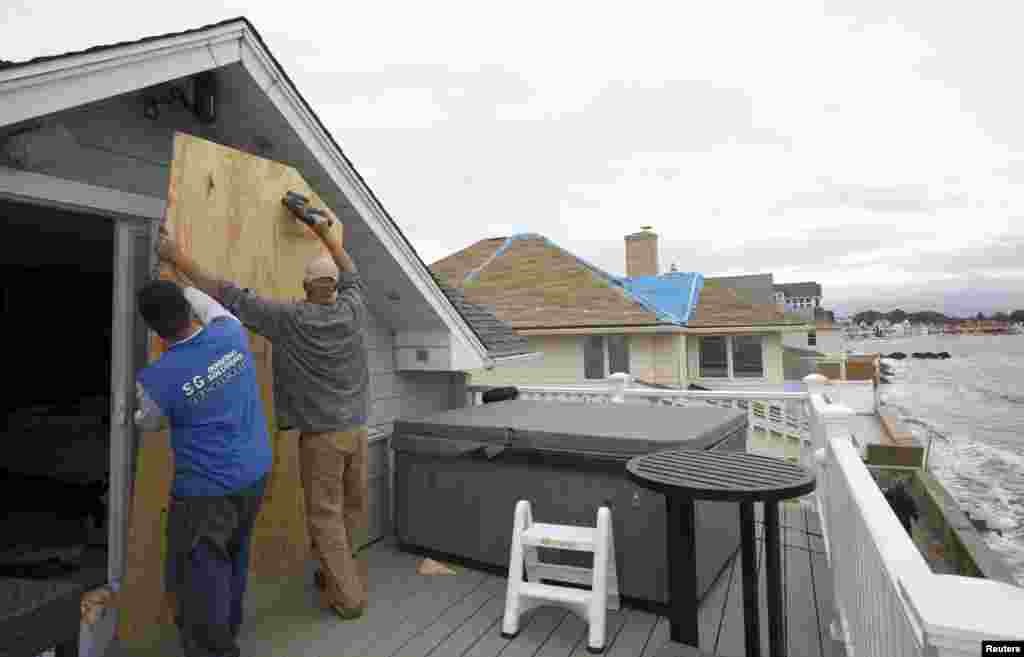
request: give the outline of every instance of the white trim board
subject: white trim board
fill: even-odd
[[[120,218],[159,221],[163,216],[166,204],[163,199],[101,187],[41,174],[16,170],[0,166],[0,198],[11,201],[44,205],[74,211],[78,211]]]
[[[0,126],[17,123],[230,64],[240,60],[240,39],[247,29],[243,22],[195,33],[124,46],[95,53],[85,53],[0,71]]]

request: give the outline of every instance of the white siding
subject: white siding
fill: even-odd
[[[597,383],[601,381],[586,379],[584,371],[584,335],[556,335],[552,336],[528,336],[529,350],[542,353],[542,358],[520,364],[501,366],[490,371],[478,370],[471,372],[471,384],[476,385],[581,385]],[[682,379],[683,361],[683,336],[677,335],[633,334],[629,338],[630,373],[635,377],[651,383],[677,386]]]
[[[490,370],[475,370],[470,373],[470,383],[474,385],[570,385],[586,383],[583,367],[583,336],[528,336],[529,351],[542,353],[542,358],[517,364],[502,365]]]
[[[380,319],[371,315],[367,336],[368,357],[370,373],[371,413],[369,421],[371,436],[369,459],[370,521],[369,541],[389,534],[392,528],[393,504],[390,494],[393,483],[393,457],[388,447],[388,439],[393,432],[395,419],[413,417],[451,409],[465,402],[465,375],[457,373],[417,372],[395,372],[394,332]]]

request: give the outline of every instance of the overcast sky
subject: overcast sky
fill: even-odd
[[[428,264],[477,240],[534,231],[613,273],[624,273],[624,236],[649,223],[660,236],[662,266],[714,275],[772,272],[777,282],[819,281],[829,306],[843,312],[868,308],[935,309],[953,314],[1024,308],[1024,97],[1022,77],[1024,3],[869,0],[842,2],[565,2],[249,2],[175,0],[167,3],[6,0],[0,10],[0,58],[15,60],[190,28],[240,15],[247,16]]]

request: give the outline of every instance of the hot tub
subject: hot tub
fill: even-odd
[[[700,450],[746,451],[747,421],[746,412],[709,406],[676,407],[617,404],[609,405],[511,400],[396,421],[391,443],[395,458],[395,531],[400,544],[489,565],[508,568],[515,503],[520,499],[530,500],[535,522],[595,526],[597,509],[604,503],[611,507],[620,592],[623,597],[656,605],[668,604],[668,578],[664,496],[628,482],[624,463],[636,455],[678,447]],[[696,502],[698,596],[702,599],[739,547],[738,506],[725,502]],[[541,561],[589,567],[590,555],[541,549]]]

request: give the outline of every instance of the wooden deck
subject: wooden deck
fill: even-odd
[[[240,640],[243,656],[259,657],[573,657],[586,655],[586,624],[574,615],[556,607],[540,607],[522,618],[520,634],[511,642],[500,637],[506,578],[457,566],[455,576],[421,576],[416,573],[419,556],[399,551],[393,540],[385,539],[366,549],[370,578],[370,607],[363,619],[345,622],[315,606],[311,563],[308,577],[291,581],[251,579],[246,622]],[[784,546],[784,582],[790,657],[846,657],[841,645],[831,639],[828,628],[832,618],[831,581],[817,519],[811,511],[786,507],[781,517]],[[728,566],[701,608],[700,629],[702,650],[735,657],[743,655],[742,579],[738,557]],[[607,628],[607,657],[652,657],[669,639],[667,619],[625,605],[619,612],[609,612]],[[110,647],[109,657],[181,655],[174,627],[156,628],[144,644]],[[760,566],[762,615],[764,620],[765,593],[764,573]],[[763,655],[767,655],[767,622],[762,619]],[[759,567],[764,555],[763,540],[758,551]]]

